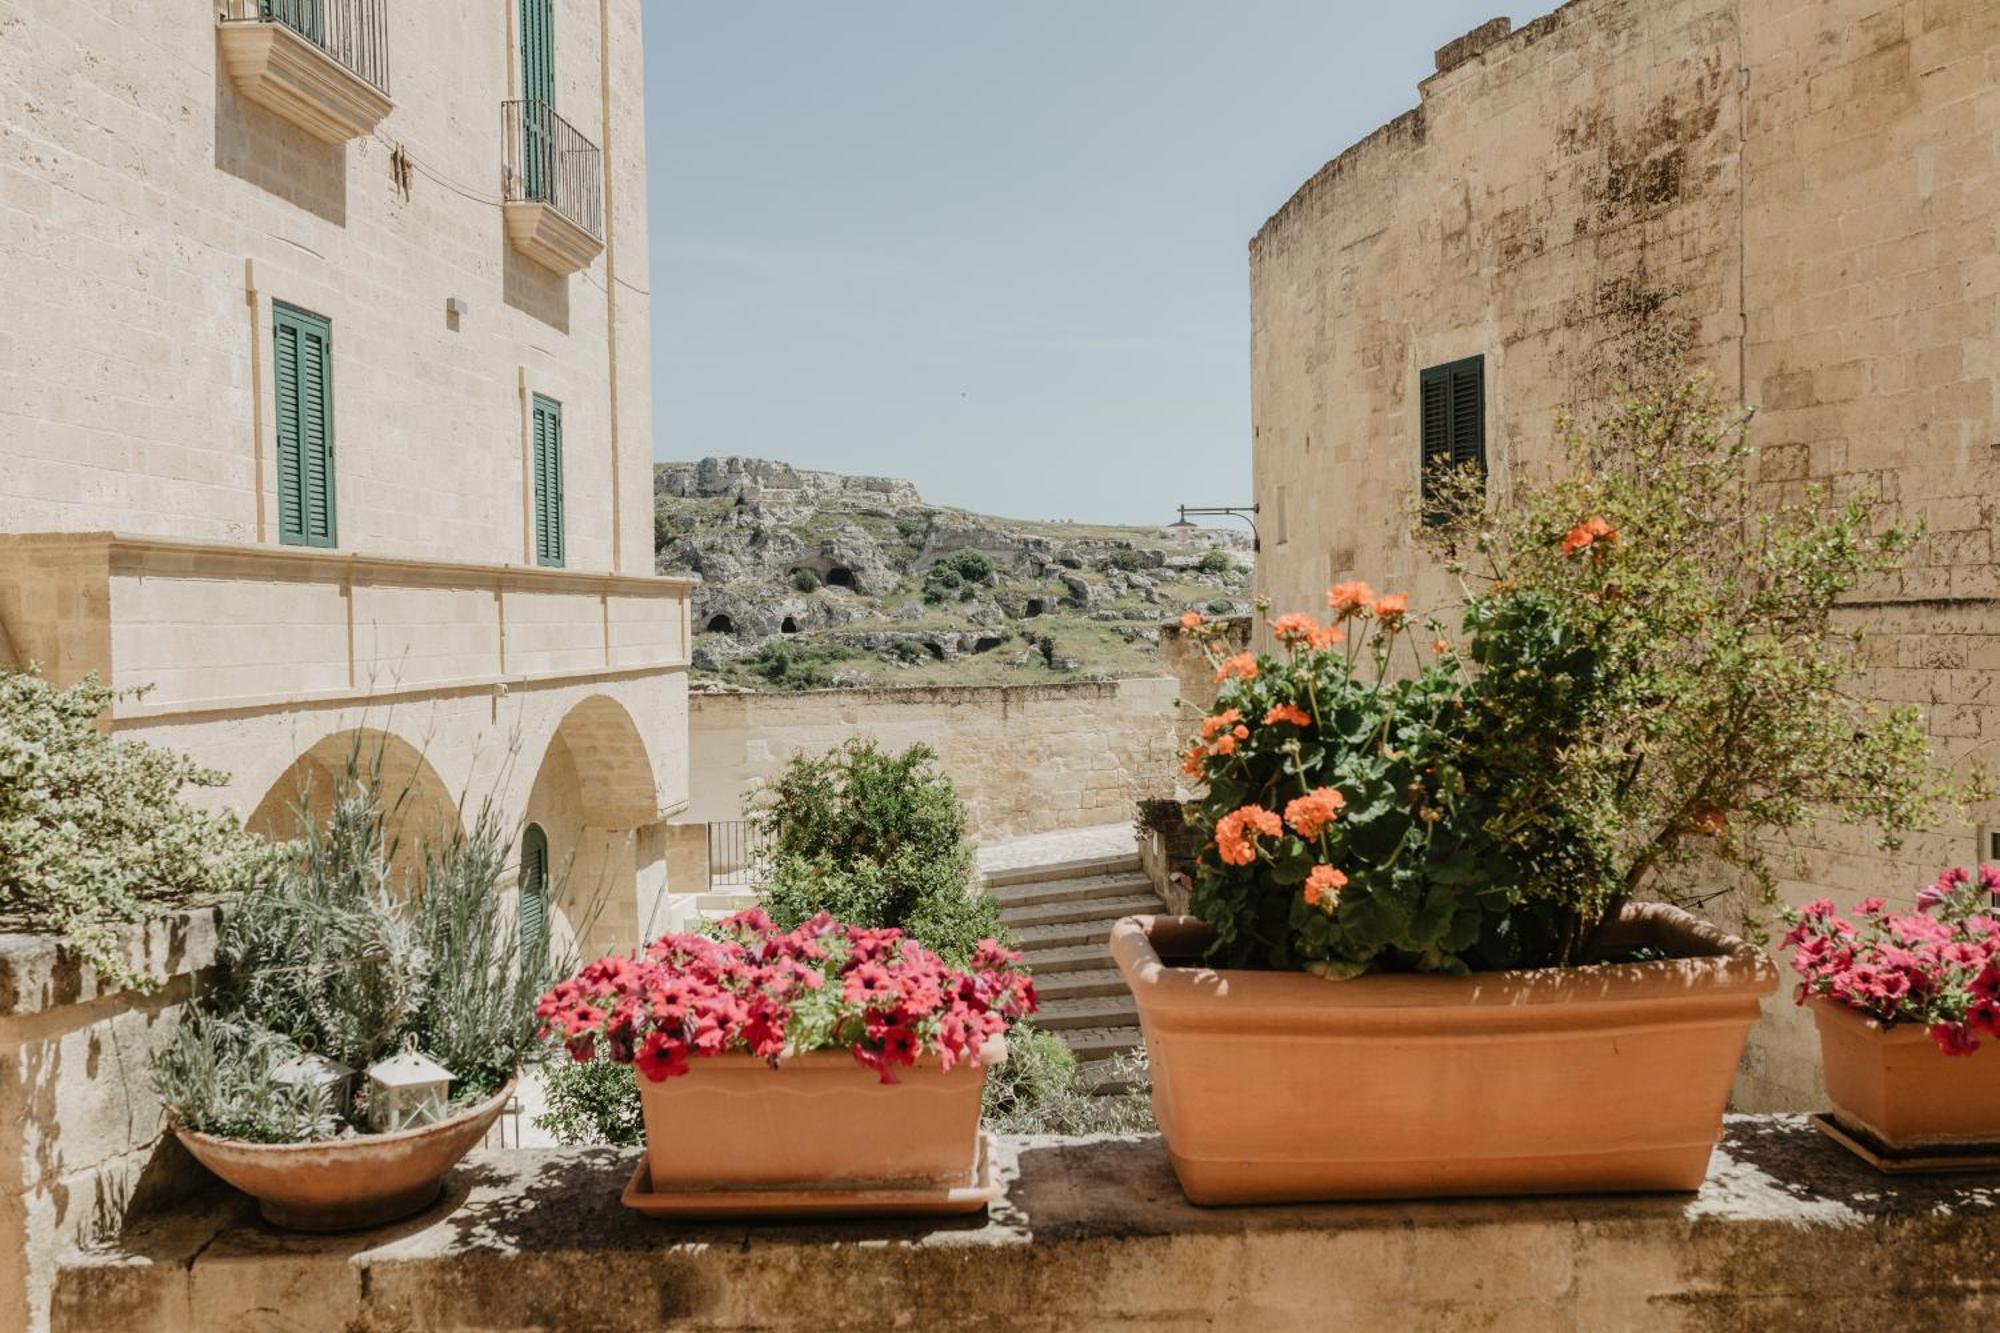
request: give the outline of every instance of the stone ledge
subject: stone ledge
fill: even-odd
[[[1157,1139],[1021,1139],[1003,1145],[1011,1194],[986,1217],[957,1222],[877,1221],[787,1226],[675,1226],[630,1215],[617,1201],[635,1155],[610,1149],[476,1154],[455,1175],[439,1208],[400,1227],[348,1237],[296,1237],[262,1228],[243,1199],[230,1195],[135,1226],[116,1246],[67,1259],[54,1297],[56,1330],[311,1327],[355,1329],[879,1329],[893,1326],[1062,1331],[1143,1324],[1151,1328],[1565,1328],[1970,1327],[2000,1304],[2000,1174],[1908,1180],[1879,1176],[1822,1138],[1803,1117],[1733,1117],[1699,1194],[1198,1210],[1182,1199]]]
[[[86,1004],[119,995],[124,989],[86,964],[58,937],[46,934],[0,933],[0,1019],[22,1019],[63,1007]],[[219,914],[216,908],[201,908],[163,916],[150,922],[118,927],[122,956],[130,967],[159,976],[163,982],[206,970],[215,965]]]

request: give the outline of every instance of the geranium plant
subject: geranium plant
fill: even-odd
[[[1842,1004],[1888,1027],[1903,1023],[1921,1024],[1946,1055],[1969,1055],[1979,1048],[1978,1034],[2000,1035],[2000,925],[1992,906],[2000,889],[2000,869],[1982,865],[1976,873],[1961,868],[1949,869],[1919,895],[1915,912],[1891,913],[1882,897],[1866,899],[1856,906],[1853,920],[1840,916],[1831,900],[1822,899],[1787,915],[1791,928],[1781,946],[1792,951],[1792,966],[1802,979],[1795,994],[1800,1005],[1817,996]]]
[[[1217,929],[1213,958],[1236,966],[1301,967],[1337,977],[1373,970],[1456,971],[1596,962],[1626,901],[1642,896],[1699,904],[1745,880],[1773,904],[1770,838],[1825,815],[1874,825],[1886,846],[1979,784],[1954,784],[1932,766],[1921,719],[1914,710],[1876,710],[1845,691],[1861,667],[1857,637],[1834,622],[1840,597],[1893,567],[1914,533],[1885,523],[1874,497],[1809,491],[1788,502],[1756,490],[1746,429],[1698,381],[1626,401],[1593,431],[1568,431],[1568,470],[1548,481],[1524,480],[1489,513],[1481,487],[1440,475],[1417,529],[1464,588],[1455,647],[1436,620],[1415,631],[1405,597],[1346,582],[1329,592],[1330,623],[1296,612],[1268,621],[1279,654],[1219,656],[1220,693],[1186,769],[1206,786],[1201,819],[1211,839],[1199,862],[1192,909]]]
[[[759,909],[724,920],[716,936],[666,934],[638,954],[603,957],[547,992],[537,1008],[545,1035],[561,1039],[574,1059],[634,1064],[641,1075],[656,1082],[688,1073],[691,1060],[739,1052],[773,1063],[809,1051],[844,1048],[886,1083],[897,1082],[896,1070],[933,1055],[946,1069],[961,1061],[979,1064],[981,1045],[1036,1008],[1033,982],[1016,967],[1020,957],[988,939],[979,945],[969,968],[956,971],[897,929],[846,926],[824,913],[786,932]]]

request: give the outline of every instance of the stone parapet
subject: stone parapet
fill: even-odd
[[[1382,1328],[1631,1329],[1970,1327],[1991,1317],[1993,1260],[2000,1241],[2000,1174],[1892,1181],[1859,1164],[1797,1117],[1733,1117],[1699,1194],[1200,1210],[1184,1202],[1157,1139],[1024,1139],[1003,1144],[1010,1193],[986,1218],[782,1225],[671,1225],[635,1217],[617,1199],[637,1155],[605,1149],[477,1154],[453,1175],[445,1204],[397,1228],[346,1237],[285,1236],[258,1224],[235,1195],[141,1223],[118,1242],[67,1261],[54,1298],[57,1330],[295,1327],[418,1330],[565,1328],[722,1330],[936,1328],[1009,1330]]]

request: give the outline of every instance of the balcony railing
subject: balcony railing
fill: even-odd
[[[388,0],[228,0],[224,13],[225,21],[275,23],[289,29],[385,95],[390,92],[389,73]]]
[[[505,140],[505,198],[510,202],[542,203],[595,239],[602,240],[602,174],[600,150],[544,101],[518,100],[502,103]]]

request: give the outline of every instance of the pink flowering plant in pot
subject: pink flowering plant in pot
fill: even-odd
[[[1970,1144],[2000,1149],[2000,1058],[1985,1052],[1981,1037],[2000,1036],[2000,914],[1993,905],[2000,890],[2000,869],[1981,865],[1976,871],[1952,868],[1918,894],[1915,911],[1892,912],[1880,896],[1864,900],[1846,917],[1824,898],[1787,915],[1792,928],[1782,941],[1800,978],[1795,998],[1812,1009],[1821,1041],[1823,1068],[1835,1119],[1847,1133],[1888,1154]]]
[[[1036,1009],[1035,986],[1015,955],[992,940],[981,941],[966,969],[953,969],[898,929],[850,927],[823,913],[788,931],[759,909],[720,922],[713,935],[667,934],[635,954],[603,957],[552,988],[537,1007],[545,1034],[561,1041],[572,1058],[633,1065],[639,1077],[652,1189],[660,1194],[797,1189],[835,1192],[885,1184],[947,1186],[970,1178],[978,1165],[978,1118],[986,1068],[1004,1059],[1007,1029]]]

